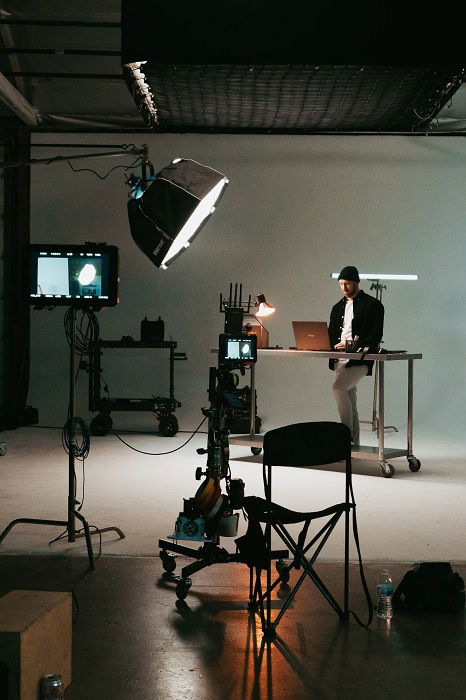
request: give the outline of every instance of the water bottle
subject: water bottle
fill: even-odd
[[[381,572],[377,582],[377,617],[387,620],[393,618],[392,596],[393,598],[393,583],[388,569],[384,568]]]

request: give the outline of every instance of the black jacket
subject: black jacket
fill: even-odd
[[[352,337],[359,336],[357,345],[362,348],[369,347],[368,352],[378,352],[378,347],[383,335],[384,309],[383,305],[380,301],[361,290],[353,301]],[[334,306],[331,311],[329,326],[329,338],[332,349],[340,340],[343,326],[346,301],[344,297]],[[372,374],[373,361],[363,361],[350,360],[346,366],[368,365],[368,375]],[[329,369],[334,369],[335,360],[329,359]]]

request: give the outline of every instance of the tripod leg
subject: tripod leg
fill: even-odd
[[[83,525],[84,529],[84,535],[86,539],[86,543],[88,552],[89,564],[91,570],[95,570],[95,563],[91,538],[90,533],[89,526],[85,518],[81,514],[76,511],[73,511],[73,515],[81,521]]]
[[[69,523],[66,521],[47,520],[39,519],[23,518],[19,518],[10,522],[3,531],[0,535],[0,544],[10,531],[16,524],[23,523],[27,523],[49,525],[66,527]]]

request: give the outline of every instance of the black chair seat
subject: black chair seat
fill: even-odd
[[[248,516],[260,522],[267,523],[265,522],[275,523],[279,522],[283,524],[294,524],[310,520],[313,520],[340,512],[347,511],[354,506],[353,504],[344,502],[334,505],[319,511],[305,512],[294,511],[286,508],[275,503],[268,504],[267,500],[259,497],[252,496],[245,498],[243,506]]]

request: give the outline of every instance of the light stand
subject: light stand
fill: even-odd
[[[376,362],[374,372],[373,406],[372,409],[372,421],[363,420],[359,422],[371,424],[372,432],[378,432],[379,419],[377,413],[379,386],[379,363]],[[383,291],[388,287],[381,283],[379,279],[373,281],[370,288],[371,291],[375,290],[376,294],[376,299],[382,302]],[[392,425],[388,426],[383,425],[384,430],[388,430],[391,429],[398,432],[398,428]]]
[[[75,307],[70,307],[70,348],[69,371],[69,413],[66,427],[68,444],[68,481],[67,520],[54,520],[30,518],[19,518],[10,522],[0,535],[0,544],[16,524],[23,523],[66,527],[69,542],[75,542],[77,538],[84,536],[86,541],[90,569],[95,570],[95,562],[89,526],[85,518],[76,508],[77,503],[76,496],[75,465],[76,437],[74,429],[75,409],[75,343],[76,311]],[[110,531],[115,531],[121,540],[126,537],[119,527],[113,526],[96,530],[100,533]],[[77,533],[75,525],[76,518],[83,524],[84,533]]]

